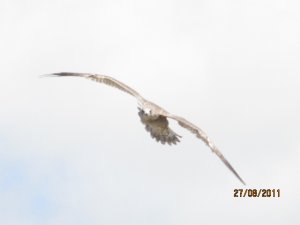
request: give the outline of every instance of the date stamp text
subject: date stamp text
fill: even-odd
[[[233,197],[253,197],[272,198],[279,198],[281,194],[280,191],[280,189],[234,189],[234,192]]]

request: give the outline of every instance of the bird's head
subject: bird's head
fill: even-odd
[[[141,112],[142,110],[144,114],[147,115],[152,115],[152,111],[151,108],[147,107],[145,103],[144,105],[143,103],[138,101],[138,108]]]
[[[152,110],[149,108],[144,108],[143,111],[144,111],[146,115],[152,115]]]

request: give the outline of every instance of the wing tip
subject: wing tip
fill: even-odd
[[[236,175],[240,182],[245,186],[246,186],[246,184],[242,178],[238,175]]]
[[[56,73],[53,73],[40,75],[40,77],[51,77],[55,76],[56,77],[71,76],[78,76],[82,75],[80,73],[66,72],[60,72]]]
[[[233,167],[223,155],[215,146],[213,149],[212,147],[212,152],[216,154],[221,160],[225,165],[236,177],[242,184],[246,186],[246,184],[242,178],[240,176]]]
[[[236,177],[237,179],[238,177],[238,179],[242,184],[246,186],[246,183],[244,181],[232,166],[229,162],[225,159],[226,162],[224,162],[225,164],[228,168]]]

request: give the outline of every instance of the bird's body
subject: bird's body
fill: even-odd
[[[168,143],[169,145],[174,144],[181,141],[178,139],[182,137],[181,136],[177,134],[169,128],[168,123],[168,121],[165,116],[159,115],[157,114],[153,115],[145,113],[144,109],[138,108],[139,109],[139,113],[138,114],[141,120],[141,121],[145,126],[146,131],[150,132],[151,136],[151,137],[156,139],[156,141],[160,142],[163,144]]]
[[[184,128],[195,134],[197,138],[201,139],[223,162],[235,175],[243,184],[245,184],[242,179],[218,149],[208,137],[201,129],[190,122],[183,118],[170,113],[161,107],[152,102],[145,99],[136,91],[125,84],[109,76],[95,74],[62,72],[63,73],[59,73],[49,74],[52,76],[74,76],[87,78],[119,89],[131,95],[137,99],[138,105],[138,114],[142,122],[145,126],[146,131],[150,132],[152,138],[156,139],[157,142],[161,142],[163,144],[168,143],[169,145],[176,144],[180,141],[181,136],[179,135],[169,128],[168,118],[172,119],[178,122],[179,125]]]

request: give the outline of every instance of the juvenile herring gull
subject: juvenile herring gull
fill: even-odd
[[[168,118],[172,119],[178,122],[181,127],[185,128],[194,134],[206,144],[222,161],[233,174],[245,185],[245,183],[235,170],[218,149],[216,146],[200,128],[183,118],[170,113],[163,109],[163,108],[144,98],[136,91],[125,84],[109,76],[87,73],[82,73],[63,72],[59,73],[48,74],[51,76],[58,76],[62,77],[69,76],[73,76],[82,77],[114,87],[120,89],[120,90],[129,94],[136,98],[138,103],[138,114],[142,122],[145,126],[146,131],[150,133],[152,138],[155,138],[157,142],[161,142],[163,144],[168,143],[169,145],[176,144],[180,141],[181,136],[179,135],[169,128],[168,123]]]

